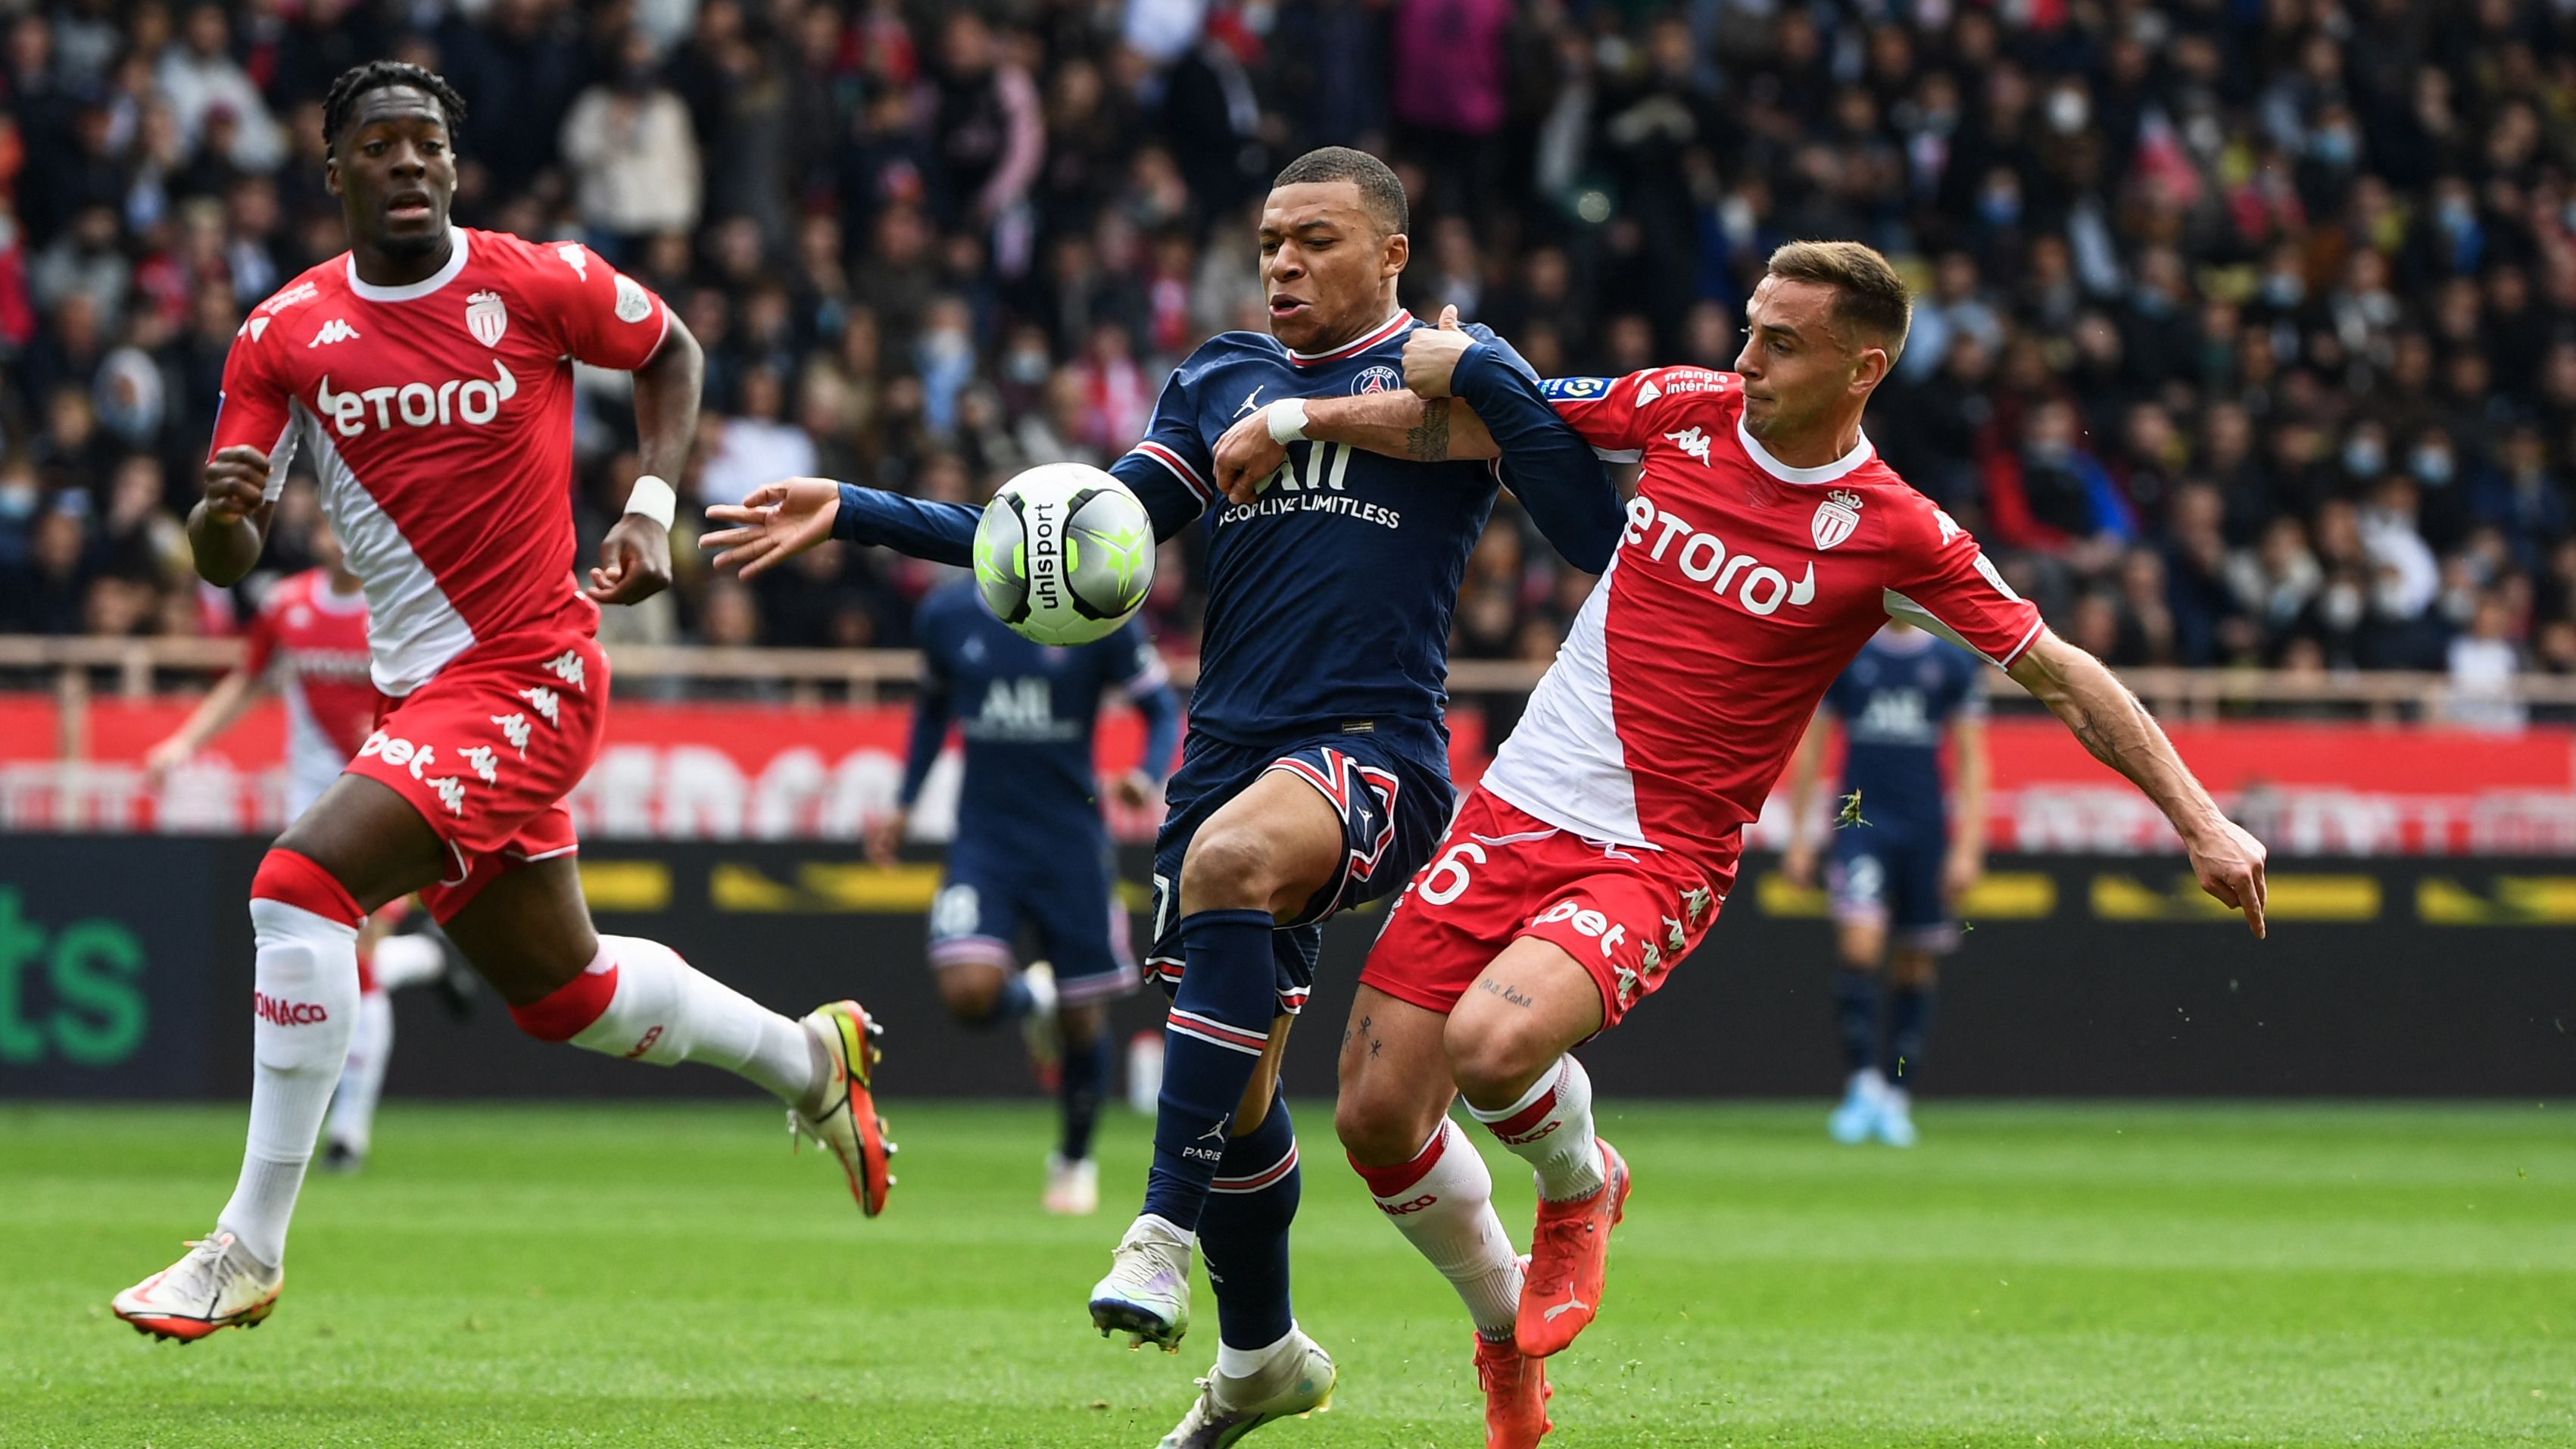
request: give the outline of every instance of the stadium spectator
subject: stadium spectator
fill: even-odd
[[[590,239],[678,304],[707,347],[711,442],[691,489],[719,497],[759,472],[824,468],[882,486],[975,493],[1030,461],[1104,458],[1132,441],[1169,365],[1212,331],[1259,323],[1248,209],[1279,162],[1317,143],[1350,142],[1388,153],[1413,188],[1415,257],[1404,296],[1417,310],[1449,302],[1505,331],[1545,374],[1613,373],[1648,359],[1729,363],[1747,277],[1794,235],[1852,235],[1900,258],[1920,291],[1914,336],[1874,414],[1878,448],[1993,548],[2000,568],[2067,628],[2124,660],[2438,668],[2489,627],[2536,671],[2576,663],[2576,207],[2576,19],[2540,3],[2250,7],[2158,0],[2111,6],[1566,6],[1493,0],[1131,5],[1106,29],[1083,7],[932,6],[889,0],[670,0],[603,12],[550,0],[446,6],[61,4],[14,8],[0,37],[0,584],[17,628],[192,628],[249,611],[170,606],[146,571],[108,569],[132,598],[90,609],[87,586],[131,457],[150,457],[177,507],[211,424],[223,353],[250,306],[343,243],[318,177],[320,89],[348,62],[395,54],[441,66],[471,103],[460,220]],[[851,551],[805,597],[763,593],[713,606],[693,574],[672,607],[685,636],[814,641],[860,631],[900,644],[922,577]],[[1461,611],[1463,656],[1540,652],[1567,621],[1561,565],[1525,549],[1520,584],[1479,583]],[[589,497],[606,497],[626,437],[592,383],[578,437]],[[1156,596],[1179,650],[1198,605],[1186,576]]]

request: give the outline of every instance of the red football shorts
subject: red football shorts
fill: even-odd
[[[1398,900],[1360,975],[1363,983],[1415,1005],[1446,1015],[1491,962],[1514,940],[1531,936],[1554,943],[1583,965],[1601,990],[1605,1028],[1616,1024],[1637,1001],[1659,987],[1673,965],[1697,946],[1733,883],[1733,859],[1716,875],[1667,852],[1606,845],[1545,824],[1479,787],[1468,797],[1436,854]]]
[[[445,923],[494,879],[519,863],[569,854],[578,849],[573,820],[563,802],[588,771],[602,745],[609,680],[607,660],[594,639],[567,630],[513,634],[476,644],[411,694],[380,701],[373,732],[347,768],[400,792],[444,840],[451,858],[447,875],[418,895],[434,920]]]

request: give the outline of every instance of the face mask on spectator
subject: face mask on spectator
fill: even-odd
[[[2294,273],[2269,273],[2262,283],[2262,293],[2266,302],[2277,307],[2295,307],[2304,299],[2304,280]]]
[[[2373,438],[2361,437],[2347,441],[2342,454],[2345,470],[2353,476],[2364,478],[2375,477],[2385,465],[2385,454],[2383,446]]]
[[[37,510],[39,491],[33,481],[16,479],[0,486],[0,517],[13,521],[22,521],[32,517]]]
[[[2027,448],[2027,456],[2034,466],[2053,468],[2063,467],[2070,461],[2073,450],[2072,445],[2064,441],[2051,439],[2031,442]]]
[[[2410,470],[2419,481],[2429,486],[2446,486],[2454,476],[2455,464],[2449,450],[2436,446],[2423,446],[2414,450],[2410,459]]]
[[[2010,188],[1998,187],[1984,191],[1979,200],[1979,212],[1982,219],[1992,226],[2008,226],[2016,224],[2021,214],[2021,199],[2017,191]]]
[[[2331,167],[2348,168],[2356,163],[2358,148],[2357,139],[2351,131],[2341,128],[2335,128],[2318,132],[2311,142],[2311,152],[2321,162]]]
[[[2321,600],[2321,612],[2329,627],[2339,632],[2351,630],[2360,623],[2366,605],[2361,590],[2346,580],[2329,586]]]
[[[1049,356],[1043,350],[1019,349],[1009,354],[1005,362],[1006,376],[1014,383],[1033,387],[1043,382],[1050,372]]]

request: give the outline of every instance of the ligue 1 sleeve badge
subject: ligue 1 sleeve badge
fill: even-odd
[[[466,309],[466,323],[473,336],[488,348],[495,348],[507,329],[508,321],[503,301],[497,293],[488,289],[475,292],[468,299]]]
[[[1362,369],[1353,380],[1352,391],[1353,396],[1364,396],[1399,390],[1404,387],[1403,375],[1399,369],[1388,365],[1378,364]]]
[[[1850,537],[1858,526],[1863,501],[1860,495],[1849,489],[1834,489],[1817,507],[1811,521],[1811,532],[1818,550],[1829,550]]]

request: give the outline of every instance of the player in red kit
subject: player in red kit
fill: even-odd
[[[252,312],[232,346],[204,493],[188,523],[199,573],[227,586],[251,570],[291,458],[304,451],[367,603],[375,720],[345,772],[276,841],[253,880],[255,1071],[247,1152],[237,1188],[209,1234],[175,1265],[116,1296],[116,1314],[145,1332],[183,1340],[263,1320],[277,1299],[286,1227],[357,1013],[356,933],[370,911],[413,892],[531,1036],[659,1065],[694,1060],[734,1071],[786,1100],[793,1125],[833,1149],[868,1214],[883,1206],[889,1152],[868,1091],[873,1027],[855,1002],[835,1002],[793,1022],[696,971],[659,942],[597,935],[580,892],[568,796],[599,749],[610,679],[594,636],[599,604],[633,604],[668,585],[672,491],[695,428],[703,360],[694,339],[659,299],[577,243],[538,243],[449,224],[460,101],[444,80],[416,66],[375,61],[341,75],[325,100],[326,184],[341,201],[352,249],[298,277]],[[643,475],[583,585],[575,576],[570,453],[574,360],[632,372]]]
[[[219,681],[181,727],[149,750],[145,760],[147,778],[157,786],[176,768],[237,722],[272,684],[286,715],[286,816],[291,822],[320,798],[370,735],[379,697],[369,677],[366,599],[326,518],[315,525],[311,544],[320,566],[280,581],[269,591],[246,633],[242,665]],[[399,900],[370,915],[356,942],[360,1000],[345,1061],[329,1110],[324,1163],[331,1170],[352,1171],[363,1165],[392,1046],[394,1025],[390,993],[415,985],[441,982],[458,1011],[468,1006],[447,950],[426,931],[391,934],[408,912]]]
[[[1621,543],[1514,732],[1390,917],[1364,968],[1342,1059],[1337,1130],[1383,1211],[1459,1290],[1479,1324],[1477,1356],[1492,1449],[1526,1449],[1548,1431],[1541,1359],[1566,1347],[1599,1309],[1609,1236],[1630,1191],[1627,1165],[1594,1131],[1589,1080],[1569,1050],[1616,1023],[1698,945],[1732,889],[1741,842],[1829,685],[1886,618],[1900,617],[1950,636],[2005,670],[2060,716],[2089,750],[2154,798],[2180,834],[2201,885],[2263,933],[2263,847],[2221,814],[2143,708],[2096,659],[2052,635],[1963,530],[1877,458],[1859,426],[1867,399],[1901,350],[1911,308],[1904,284],[1878,253],[1853,243],[1796,243],[1778,250],[1748,306],[1747,340],[1732,374],[1685,366],[1543,384],[1560,417],[1603,454],[1644,464]],[[1306,435],[1412,456],[1492,456],[1488,427],[1462,407],[1353,399],[1309,407]],[[1534,1170],[1541,1202],[1525,1277],[1490,1203],[1491,1177],[1446,1110],[1454,1095]],[[1408,387],[1436,399],[1474,339],[1447,327],[1416,331],[1405,353]],[[1221,485],[1260,459],[1252,439],[1217,456]]]

